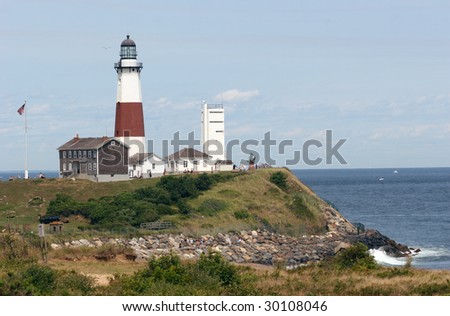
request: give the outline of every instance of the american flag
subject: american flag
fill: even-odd
[[[25,104],[24,104],[16,111],[20,114],[18,115],[22,115],[25,111]]]

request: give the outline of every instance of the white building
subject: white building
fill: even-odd
[[[210,156],[212,160],[226,160],[225,143],[225,137],[224,112],[223,105],[209,105],[204,101],[201,117],[202,137],[203,152]]]
[[[129,158],[129,178],[144,178],[159,177],[164,175],[165,168],[165,164],[162,158],[152,153],[147,153],[143,154],[136,154]]]
[[[173,154],[168,156],[164,159],[166,164],[166,171],[169,173],[175,173],[198,172],[211,172],[215,171],[215,163],[210,156],[200,151],[196,150],[192,148],[185,148]]]

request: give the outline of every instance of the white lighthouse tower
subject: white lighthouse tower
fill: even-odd
[[[225,151],[224,120],[224,112],[223,105],[220,104],[208,105],[204,100],[203,105],[201,118],[202,128],[202,138],[203,152],[211,156],[213,160],[225,160],[226,155]]]
[[[113,66],[118,74],[116,107],[115,130],[115,137],[129,146],[129,157],[146,152],[145,135],[140,74],[143,67],[142,63],[137,61],[137,52],[135,43],[128,34],[126,39],[122,41],[120,51],[120,61]]]

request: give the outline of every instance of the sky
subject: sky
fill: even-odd
[[[141,76],[146,136],[154,142],[154,152],[162,156],[162,140],[172,140],[175,131],[185,138],[192,130],[200,140],[200,118],[202,102],[223,104],[225,111],[225,137],[227,142],[253,140],[258,141],[258,145],[247,146],[263,163],[268,156],[275,161],[274,165],[293,168],[363,168],[450,167],[450,2],[433,0],[396,0],[363,1],[359,0],[235,1],[200,0],[196,1],[81,0],[55,1],[1,0],[0,5],[0,135],[1,141],[0,170],[23,170],[25,158],[24,115],[20,116],[16,110],[26,101],[28,136],[28,166],[30,170],[58,170],[57,148],[78,134],[82,137],[99,137],[113,134],[117,77],[113,66],[119,59],[120,42],[128,35],[136,42],[139,60],[144,66]],[[235,145],[228,153],[235,163],[248,158],[248,150]],[[276,144],[265,154],[261,142],[268,132]],[[296,153],[300,152],[300,159],[291,163]],[[308,159],[321,163],[309,166]],[[332,134],[327,145],[327,129]]]

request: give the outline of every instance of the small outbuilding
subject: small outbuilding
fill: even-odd
[[[50,223],[49,224],[49,233],[53,233],[53,234],[57,233],[61,233],[63,228],[63,222],[59,221],[54,221]]]

